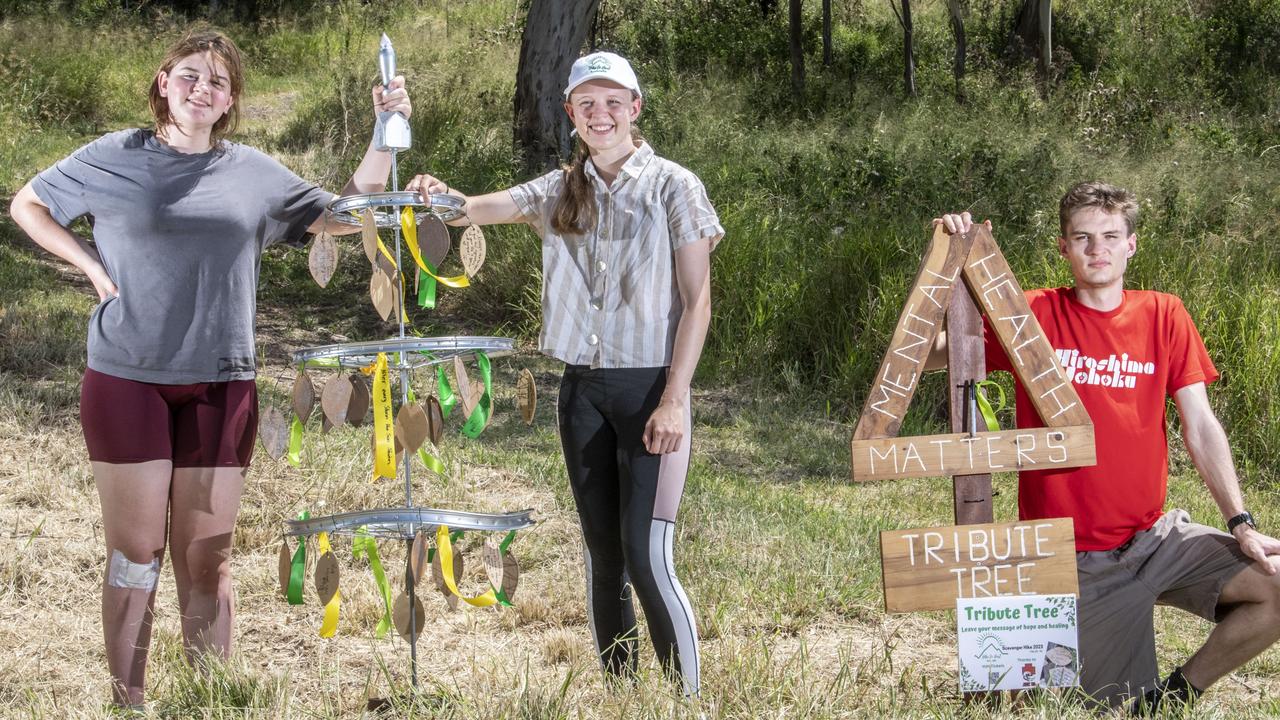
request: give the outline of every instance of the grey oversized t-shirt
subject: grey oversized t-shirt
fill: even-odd
[[[158,141],[150,130],[127,130],[104,135],[40,174],[31,185],[55,220],[65,226],[80,216],[93,216],[93,240],[120,294],[95,307],[88,328],[88,366],[96,371],[138,381],[173,384],[250,379],[255,376],[254,323],[261,251],[273,243],[299,240],[334,196],[297,176],[275,160],[251,147],[223,141],[221,148],[202,154],[182,154]]]

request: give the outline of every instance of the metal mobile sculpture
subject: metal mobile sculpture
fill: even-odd
[[[412,147],[408,120],[396,112],[379,113],[374,135],[375,149],[390,153],[392,191],[344,196],[333,201],[326,210],[333,220],[362,227],[365,251],[372,265],[371,297],[385,320],[393,310],[398,318],[399,334],[386,340],[309,347],[292,354],[298,373],[293,395],[294,421],[290,430],[277,409],[265,411],[261,434],[268,453],[277,458],[288,452],[291,462],[298,462],[303,424],[318,399],[306,373],[309,368],[339,370],[326,384],[320,400],[327,424],[341,424],[353,407],[351,422],[362,422],[372,400],[374,412],[374,477],[403,478],[404,507],[370,509],[288,521],[284,536],[301,538],[297,551],[290,554],[287,539],[280,555],[280,587],[292,604],[302,603],[306,537],[317,536],[320,554],[315,564],[315,584],[327,613],[320,634],[334,634],[340,600],[337,565],[327,539],[331,535],[352,536],[356,551],[367,554],[389,610],[379,625],[380,634],[392,622],[409,643],[413,687],[417,687],[417,639],[424,614],[414,586],[430,563],[437,583],[461,598],[455,583],[462,569],[451,547],[451,531],[496,531],[508,533],[501,545],[485,542],[484,561],[492,589],[477,598],[462,598],[474,605],[508,604],[518,568],[506,550],[515,531],[535,524],[530,510],[496,514],[464,512],[415,506],[411,478],[413,453],[436,472],[444,472],[442,464],[420,447],[426,439],[438,443],[443,417],[458,403],[468,418],[462,432],[474,438],[484,428],[493,406],[489,359],[514,353],[514,341],[505,338],[457,336],[424,338],[406,335],[405,286],[401,271],[402,235],[417,267],[419,280],[430,284],[431,300],[419,303],[432,308],[436,281],[451,287],[467,287],[467,277],[441,277],[435,269],[442,255],[433,256],[416,242],[419,223],[448,243],[444,222],[467,214],[463,199],[450,195],[427,195],[399,190],[397,154]],[[392,614],[389,587],[377,556],[376,538],[403,540],[407,549],[404,590]],[[323,287],[336,264],[336,247],[326,234],[312,244],[311,273]],[[430,396],[420,405],[409,383],[414,370],[435,368],[439,398]],[[483,237],[474,226],[464,234],[464,261],[471,276],[483,261]],[[396,75],[395,51],[388,36],[381,35],[379,67],[384,86]],[[527,423],[532,418],[533,382],[527,370],[521,376],[521,407]],[[467,380],[462,361],[474,358],[484,381]],[[393,422],[390,402],[393,376],[400,391],[400,412]],[[455,396],[443,370],[444,363],[453,363],[459,387]],[[394,231],[394,255],[378,236],[380,228]],[[373,398],[357,372],[346,378],[342,371],[359,371],[372,376]],[[427,549],[427,531],[436,531],[436,548]]]

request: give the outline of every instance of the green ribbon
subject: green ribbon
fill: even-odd
[[[429,260],[422,258],[430,272],[425,279],[420,276],[424,273],[419,273],[418,278],[418,304],[420,308],[434,309],[436,305],[436,299],[437,281],[433,275],[438,272],[436,268]]]
[[[340,358],[319,358],[305,361],[301,367],[304,369],[314,368],[325,369],[337,369],[341,367]]]
[[[457,395],[453,392],[452,387],[446,375],[442,364],[436,364],[438,398],[441,408],[443,418],[447,419],[450,415],[453,409],[459,402]]]
[[[486,426],[492,410],[492,382],[490,361],[484,353],[477,350],[475,354],[478,367],[480,371],[484,387],[484,391],[479,401],[461,429],[462,433],[468,437],[474,439],[478,437]]]
[[[295,467],[300,467],[300,457],[304,427],[299,417],[295,414],[292,421],[289,444],[286,458],[289,463]]]
[[[300,537],[299,545],[292,558],[289,583],[286,595],[289,605],[303,605],[303,587],[305,574],[306,554],[306,537]],[[310,516],[309,511],[304,511],[297,516],[299,520],[308,520]]]
[[[996,433],[1000,428],[996,415],[1006,405],[1006,396],[1002,387],[997,382],[989,380],[984,380],[976,382],[975,392],[978,408],[986,423],[988,430]],[[999,396],[998,404],[993,408],[985,393],[985,387],[994,387]]]
[[[382,563],[379,556],[375,538],[369,534],[366,527],[362,526],[357,529],[353,539],[352,551],[354,559],[359,559],[362,555],[367,557],[374,576],[375,582],[382,596],[384,604],[384,614],[380,618],[374,634],[379,638],[384,637],[392,624],[392,603],[391,592]]]

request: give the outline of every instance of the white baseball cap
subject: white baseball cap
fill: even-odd
[[[573,63],[564,95],[567,100],[570,92],[583,83],[595,79],[607,79],[642,96],[637,77],[627,60],[616,54],[608,52],[596,52],[580,58]]]

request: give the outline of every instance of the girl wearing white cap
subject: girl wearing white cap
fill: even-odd
[[[584,536],[589,622],[604,670],[626,676],[636,669],[636,620],[630,592],[634,588],[648,620],[649,633],[664,670],[682,679],[686,694],[699,692],[697,635],[692,608],[675,574],[673,547],[676,515],[689,463],[691,421],[689,388],[710,320],[709,256],[724,231],[699,179],[686,169],[657,155],[632,128],[643,107],[639,83],[627,60],[603,51],[576,60],[563,93],[579,140],[570,165],[508,190],[467,198],[467,217],[458,224],[528,223],[542,238],[543,270],[541,350],[566,363],[558,400],[560,435]],[[444,181],[421,174],[406,187],[432,193],[450,192]]]

